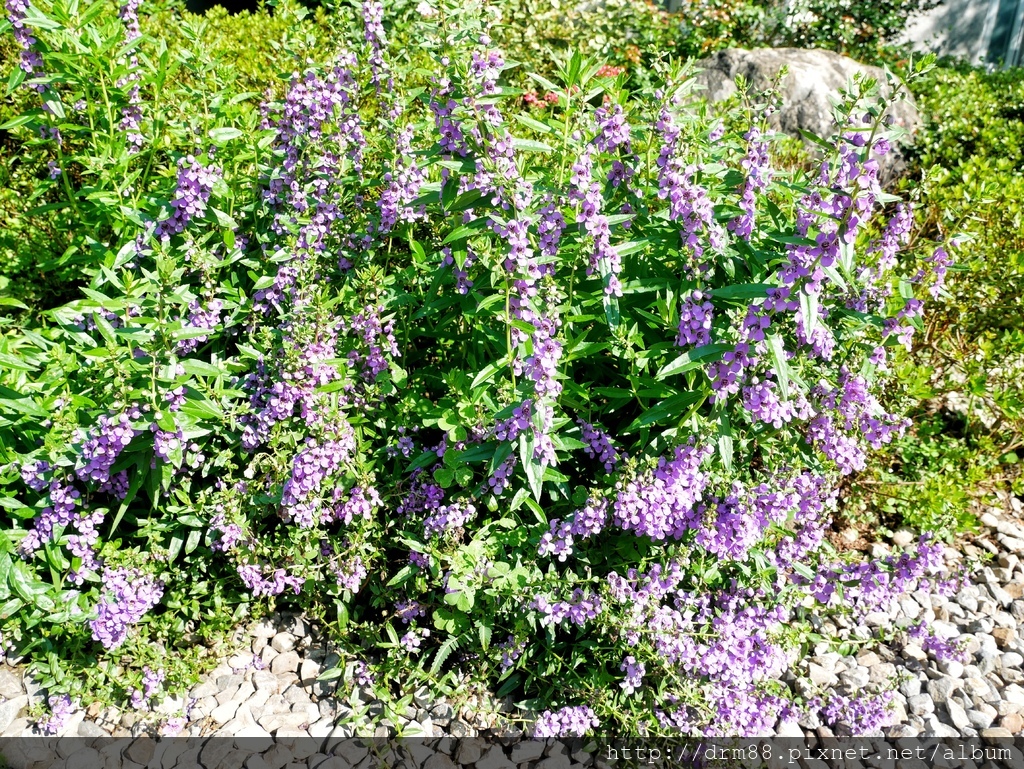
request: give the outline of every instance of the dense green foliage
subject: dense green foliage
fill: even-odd
[[[900,367],[901,395],[916,418],[917,428],[881,456],[850,497],[850,517],[880,515],[892,527],[906,525],[940,531],[950,538],[960,529],[972,527],[985,504],[997,504],[996,491],[1024,494],[1024,481],[1019,462],[1024,440],[1024,313],[1021,308],[1024,280],[1024,71],[989,72],[948,63],[914,84],[915,95],[926,121],[915,142],[914,167],[902,186],[914,198],[921,233],[934,237],[961,234],[963,241],[943,299],[933,306],[922,337]]]
[[[169,683],[187,682],[201,655],[194,646],[276,601],[289,601],[327,622],[349,654],[337,677],[372,663],[378,697],[412,682],[448,687],[455,669],[536,709],[590,704],[605,726],[753,731],[796,708],[869,732],[885,715],[881,697],[852,719],[852,700],[795,698],[774,680],[792,657],[821,642],[848,654],[862,638],[816,636],[807,611],[869,611],[859,581],[894,568],[877,562],[859,576],[821,538],[842,475],[849,514],[951,535],[1010,468],[1021,439],[1021,317],[1008,312],[1021,281],[1020,211],[1001,197],[1021,186],[1019,82],[948,68],[910,78],[929,119],[919,139],[919,169],[900,191],[917,205],[918,226],[905,232],[897,199],[874,188],[868,158],[886,135],[870,84],[859,84],[837,119],[872,118],[850,139],[832,138],[831,185],[780,159],[791,150],[762,129],[763,93],[720,123],[692,100],[685,70],[667,62],[731,44],[800,43],[877,56],[913,3],[852,5],[838,29],[824,5],[793,27],[765,3],[708,3],[676,17],[631,0],[589,10],[520,0],[499,5],[396,2],[386,12],[390,50],[353,4],[313,15],[286,3],[253,14],[189,16],[173,5],[142,13],[137,41],[112,7],[59,0],[31,13],[46,72],[24,83],[14,74],[0,111],[1,210],[0,473],[5,518],[0,557],[3,640],[43,669],[45,684],[78,697],[126,699],[157,660],[155,641],[176,652]],[[681,630],[658,599],[627,601],[619,575],[663,570],[719,623]],[[961,266],[922,323],[917,302],[932,279],[921,259],[954,234]],[[938,402],[953,391],[974,399],[959,418]],[[0,61],[16,72],[19,50],[4,31]],[[896,413],[908,409],[920,418],[905,438]],[[141,106],[141,141],[124,125]],[[759,651],[736,652],[730,645],[742,636]],[[744,607],[763,624],[739,627]],[[842,194],[855,176],[868,190]],[[863,455],[894,440],[876,462]]]

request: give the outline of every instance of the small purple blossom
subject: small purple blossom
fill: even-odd
[[[117,649],[126,640],[128,630],[142,619],[144,615],[157,605],[163,594],[163,584],[135,569],[105,569],[103,576],[103,593],[98,608],[98,617],[90,622],[93,638],[109,650]]]
[[[46,735],[56,735],[64,728],[71,716],[77,709],[68,695],[53,695],[48,698],[48,704],[50,708],[50,715],[44,719],[38,722],[38,727]]]
[[[238,565],[237,570],[239,575],[245,585],[252,593],[254,597],[265,596],[274,596],[282,594],[286,589],[290,589],[297,595],[301,592],[305,579],[301,577],[290,575],[283,569],[275,569],[268,578],[262,569],[255,565]]]
[[[171,203],[173,210],[172,214],[157,226],[156,235],[163,238],[182,233],[193,219],[203,218],[215,183],[221,179],[221,172],[218,168],[202,166],[192,155],[179,159],[178,166],[177,189]]]
[[[418,653],[421,649],[422,642],[432,634],[429,629],[411,629],[400,638],[400,645],[410,654]]]
[[[685,298],[681,304],[677,339],[676,344],[680,347],[701,347],[709,344],[711,338],[710,333],[712,325],[714,309],[712,304],[702,292],[694,291]]]
[[[534,726],[533,735],[534,739],[560,738],[575,736],[582,737],[601,724],[591,708],[586,706],[564,707],[557,711],[545,710],[538,718]]]

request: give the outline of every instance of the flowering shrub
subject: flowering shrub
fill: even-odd
[[[999,491],[1024,495],[1024,480],[1018,455],[1024,443],[1024,404],[1019,383],[1024,370],[1024,325],[1015,309],[1024,290],[1024,238],[1019,201],[1024,193],[1024,83],[1019,70],[990,73],[963,65],[946,64],[913,83],[915,97],[926,120],[916,138],[911,177],[904,184],[917,199],[920,236],[947,238],[955,232],[961,241],[953,267],[935,266],[948,272],[945,289],[935,295],[923,334],[915,336],[913,352],[894,362],[908,404],[916,411],[914,433],[888,447],[851,489],[850,517],[882,519],[951,536],[976,525],[979,512],[998,502]]]
[[[747,735],[800,716],[871,732],[888,718],[884,691],[793,693],[779,680],[809,645],[869,641],[865,616],[887,608],[903,590],[953,587],[938,546],[927,541],[878,562],[849,562],[824,541],[839,478],[864,467],[869,452],[901,435],[907,421],[882,409],[876,393],[893,347],[909,344],[923,311],[916,294],[942,278],[905,253],[910,212],[880,188],[876,174],[890,140],[872,82],[855,83],[821,165],[810,178],[771,167],[770,93],[755,97],[742,134],[727,134],[695,108],[685,70],[658,71],[659,87],[629,95],[578,54],[539,87],[558,96],[551,112],[538,116],[503,82],[508,65],[472,12],[423,30],[422,43],[436,61],[426,89],[406,88],[408,74],[389,56],[380,2],[366,0],[358,46],[297,69],[278,97],[188,91],[203,110],[171,120],[165,67],[89,41],[135,38],[134,5],[100,20],[60,1],[31,9],[33,68],[10,81],[38,91],[41,106],[6,124],[56,164],[53,180],[78,224],[72,240],[96,270],[80,298],[6,334],[0,403],[5,523],[1,560],[4,638],[52,665],[53,649],[73,650],[72,677],[53,676],[73,695],[113,662],[131,670],[123,694],[146,705],[164,684],[145,639],[180,645],[208,610],[280,599],[324,617],[355,659],[340,669],[386,692],[388,676],[433,678],[459,667],[538,711],[537,735],[580,734],[595,728]],[[854,618],[854,636],[821,637],[812,619],[837,612]]]

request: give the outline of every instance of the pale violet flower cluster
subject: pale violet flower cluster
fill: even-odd
[[[532,734],[535,739],[562,738],[573,736],[583,736],[601,724],[591,708],[586,706],[564,707],[558,711],[545,710],[536,720]]]
[[[297,595],[301,592],[305,579],[297,576],[288,574],[283,568],[279,568],[270,573],[269,578],[258,565],[242,564],[237,567],[237,571],[243,583],[251,592],[254,597],[267,596],[274,596],[282,594],[286,589],[290,589]]]
[[[172,212],[170,216],[158,224],[155,233],[158,237],[165,238],[182,233],[193,220],[202,218],[205,214],[214,185],[220,180],[222,175],[219,169],[202,165],[196,158],[190,155],[180,159],[178,165],[177,189],[171,202]]]
[[[338,471],[353,456],[355,449],[355,439],[350,428],[336,440],[329,440],[318,444],[312,437],[307,440],[307,447],[295,457],[290,478],[285,482],[282,492],[282,512],[286,519],[295,521],[300,527],[309,528],[318,524],[323,503],[319,494],[323,482]]]
[[[438,537],[447,532],[462,528],[476,516],[477,510],[473,504],[466,502],[456,502],[451,504],[440,506],[424,520],[424,529],[427,536]]]
[[[693,291],[682,302],[680,308],[680,316],[676,344],[680,347],[693,347],[698,348],[709,344],[711,339],[710,333],[714,316],[714,307],[705,295],[699,291]]]
[[[135,625],[153,608],[158,604],[165,590],[161,583],[136,569],[118,568],[105,570],[103,574],[103,593],[97,609],[97,618],[89,622],[93,637],[109,650],[116,649],[123,644],[131,627]]]

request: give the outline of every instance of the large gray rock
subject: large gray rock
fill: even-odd
[[[803,130],[827,139],[835,130],[832,107],[841,89],[848,89],[854,75],[860,73],[875,78],[881,86],[883,94],[889,94],[883,69],[861,64],[848,57],[825,50],[786,48],[766,48],[752,50],[724,49],[697,63],[703,69],[696,76],[697,83],[705,89],[703,95],[711,102],[726,100],[737,92],[736,77],[741,75],[757,90],[769,87],[783,66],[788,66],[788,74],[781,84],[782,109],[772,117],[775,128],[795,137]],[[893,105],[889,113],[895,124],[913,132],[920,125],[920,116],[910,94],[906,99]],[[887,173],[899,172],[903,164],[897,147],[884,164]]]

